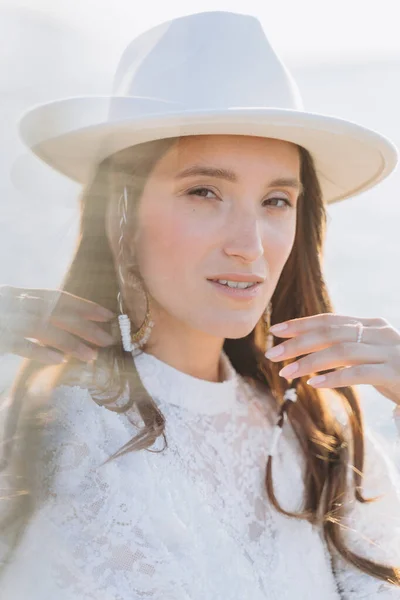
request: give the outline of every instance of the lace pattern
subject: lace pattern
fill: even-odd
[[[61,386],[54,391],[35,473],[37,506],[10,565],[6,568],[0,583],[0,599],[63,600],[134,600],[144,598],[154,600],[241,600],[246,597],[255,600],[344,600],[375,598],[400,599],[400,590],[363,574],[329,552],[318,529],[306,522],[279,515],[268,503],[264,485],[265,466],[275,415],[262,392],[237,375],[226,362],[227,380],[222,383],[204,382],[178,372],[153,357],[141,355],[137,364],[142,381],[159,405],[166,418],[167,449],[160,453],[145,451],[130,453],[106,464],[101,464],[136,433],[126,415],[113,413],[95,404],[86,389],[78,386]],[[388,511],[400,515],[400,493],[380,456],[375,451],[370,454],[370,475],[381,493],[383,484],[388,494],[385,505],[358,506],[351,509],[349,518],[356,521],[358,531],[384,543],[391,563],[395,558],[400,565],[399,536],[392,522],[384,531]],[[295,436],[289,426],[284,430],[274,464],[274,477],[277,497],[288,510],[300,510],[304,491],[302,456]],[[360,553],[369,551],[365,540],[359,540]]]

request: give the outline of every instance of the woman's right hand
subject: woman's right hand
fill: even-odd
[[[9,353],[36,360],[45,364],[60,364],[68,354],[84,361],[93,360],[97,355],[96,347],[103,347],[115,344],[117,340],[95,322],[107,322],[116,317],[112,312],[98,304],[60,290],[19,288],[0,284],[0,353]]]

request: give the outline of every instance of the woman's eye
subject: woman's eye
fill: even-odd
[[[293,206],[289,199],[277,197],[267,199],[263,202],[263,206],[267,206],[267,203],[272,203],[271,206],[278,208],[290,208]],[[215,199],[217,194],[212,190],[208,188],[204,187],[198,187],[189,191],[187,195],[195,196],[199,196],[206,199],[213,199],[207,194],[212,194]],[[281,202],[281,205],[274,203],[278,202],[277,203]]]
[[[211,190],[205,187],[199,187],[193,189],[188,192],[188,195],[191,195],[200,196],[204,198],[209,199],[204,193],[205,191],[205,194],[210,193],[214,195],[214,197],[216,196],[214,192]]]
[[[263,205],[266,205],[267,202],[275,202],[275,201],[279,202],[283,202],[283,205],[279,206],[278,206],[274,204],[271,206],[276,206],[279,208],[286,208],[284,207],[291,208],[292,206],[292,204],[288,199],[279,197],[273,197],[275,198],[270,198],[263,202]]]

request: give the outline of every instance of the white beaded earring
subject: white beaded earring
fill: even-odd
[[[137,333],[131,334],[131,322],[127,314],[124,313],[121,292],[118,292],[117,298],[119,306],[120,314],[118,318],[123,347],[125,351],[136,353],[140,348],[146,344],[150,336],[154,323],[151,318],[148,296],[145,290],[146,302],[146,314],[143,322]],[[122,272],[122,265],[124,264],[123,247],[123,236],[124,230],[127,220],[127,190],[124,186],[124,190],[119,200],[120,230],[118,264],[118,273],[122,285],[126,285]]]

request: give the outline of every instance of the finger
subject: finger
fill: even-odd
[[[321,371],[352,365],[377,363],[379,364],[388,362],[388,354],[385,347],[365,344],[349,343],[344,343],[336,344],[318,352],[314,352],[303,358],[284,367],[278,374],[282,377],[292,377],[295,372],[295,378]]]
[[[48,320],[39,320],[27,315],[20,316],[15,322],[8,315],[3,327],[0,322],[0,335],[6,335],[10,331],[12,337],[21,338],[32,338],[36,339],[40,342],[47,344],[46,332],[52,325],[73,334],[82,339],[89,342],[94,345],[102,347],[108,346],[117,343],[120,338],[107,332],[92,321],[86,321],[82,319],[77,319],[76,316],[65,314],[59,317],[50,316]]]
[[[289,337],[324,326],[341,326],[346,325],[355,327],[357,322],[361,322],[365,327],[390,327],[390,324],[384,318],[374,318],[358,317],[333,313],[321,313],[321,314],[289,320],[281,323],[276,324],[270,327],[270,332],[281,338]],[[280,328],[285,326],[285,329]]]
[[[48,322],[45,327],[40,331],[40,335],[37,339],[42,344],[58,350],[68,355],[72,355],[80,360],[87,361],[93,360],[97,358],[97,351],[84,344],[75,336],[61,329],[56,328]]]
[[[311,386],[317,388],[333,388],[342,387],[365,384],[376,386],[384,386],[393,381],[393,373],[388,365],[376,364],[364,364],[346,368],[330,373],[311,378],[306,382]]]
[[[9,315],[27,319],[31,322],[33,317],[40,318],[45,318],[53,309],[57,302],[59,296],[61,292],[57,290],[46,290],[30,288],[20,288],[9,286],[0,286],[0,300],[1,312]]]
[[[317,329],[301,334],[292,334],[292,338],[285,342],[278,344],[272,348],[266,353],[266,357],[273,361],[279,361],[292,358],[329,347],[339,343],[352,342],[356,342],[358,335],[358,331],[351,325],[346,324],[341,326],[329,324],[324,324]],[[390,345],[397,342],[400,343],[400,334],[390,326],[388,327],[368,327],[363,330],[362,341],[362,345],[368,344],[380,346]]]
[[[56,311],[62,313],[64,311],[79,315],[83,318],[96,321],[107,321],[116,317],[116,314],[104,307],[94,302],[63,291],[59,299],[57,306]]]
[[[65,313],[71,313],[76,314],[86,319],[105,322],[116,316],[113,312],[98,304],[80,297],[61,290],[43,289],[31,289],[27,291],[29,297],[24,299],[24,306],[26,311],[34,315],[41,320],[46,320],[51,315],[61,315]]]
[[[7,324],[11,321],[15,323],[19,322],[20,319],[26,318],[30,313],[29,307],[37,303],[39,299],[38,297],[27,294],[29,293],[24,293],[22,288],[14,288],[8,287],[8,291],[4,291],[4,285],[0,294],[0,316],[3,323],[7,320]]]
[[[8,351],[11,353],[21,357],[35,360],[43,364],[51,365],[60,364],[65,361],[65,357],[63,354],[42,346],[29,340],[21,339],[13,342],[10,349]]]
[[[118,337],[112,335],[91,321],[78,320],[70,316],[64,315],[64,319],[51,317],[45,322],[38,323],[27,317],[19,319],[12,327],[12,337],[29,338],[33,338],[39,341],[47,344],[48,328],[59,328],[73,334],[94,345],[102,347],[114,344],[118,341]],[[6,336],[8,331],[6,327],[2,328],[0,324],[0,335],[3,330]]]
[[[79,318],[75,315],[64,314],[63,316],[51,316],[51,323],[57,327],[97,346],[104,347],[112,345],[116,343],[118,339],[91,321]]]

